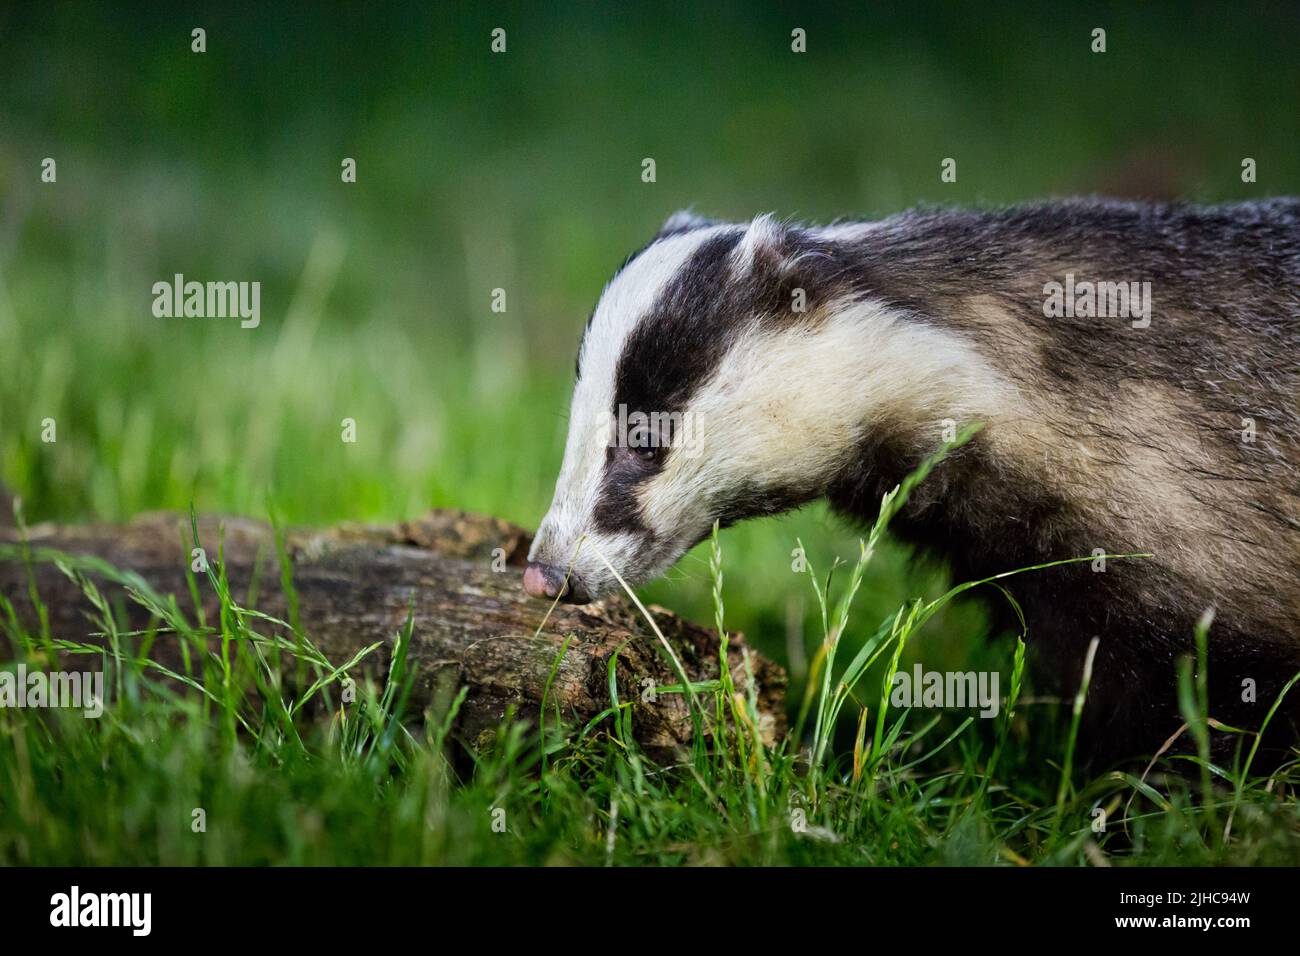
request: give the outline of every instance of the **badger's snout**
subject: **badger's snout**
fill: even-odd
[[[570,571],[566,574],[565,570],[556,566],[530,560],[523,575],[523,589],[531,596],[553,600],[558,596],[564,603],[583,604],[590,602],[590,596],[575,572]]]

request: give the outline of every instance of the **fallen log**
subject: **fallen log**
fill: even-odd
[[[325,531],[294,529],[284,533],[300,630],[337,666],[376,641],[385,645],[363,661],[363,670],[377,678],[386,672],[394,639],[411,612],[414,625],[410,656],[416,679],[410,696],[416,708],[428,703],[443,680],[468,688],[456,728],[461,739],[471,743],[497,727],[511,704],[519,717],[535,719],[546,688],[549,715],[556,704],[568,719],[585,723],[610,705],[608,663],[617,651],[615,672],[620,700],[634,703],[633,731],[646,749],[667,752],[690,742],[694,726],[681,693],[643,694],[647,686],[664,687],[680,683],[648,624],[622,596],[579,607],[559,605],[546,617],[548,604],[525,596],[518,582],[529,544],[528,532],[504,521],[456,511],[433,511],[418,520],[391,525],[344,524]],[[83,591],[48,559],[50,551],[102,559],[117,569],[134,572],[158,592],[193,610],[186,574],[194,544],[187,515],[150,512],[122,525],[35,525],[24,530],[0,527],[0,590],[29,630],[37,627],[37,610],[29,595],[29,567],[54,637],[87,642],[98,628],[87,616],[92,607]],[[198,521],[200,543],[214,559],[220,541],[226,574],[236,601],[245,601],[256,578],[255,610],[289,621],[291,600],[282,587],[274,531],[268,524],[240,517],[203,516]],[[744,638],[733,634],[728,651],[729,669],[738,689],[747,690],[752,670],[763,736],[771,742],[783,732],[785,674],[779,666],[751,650],[746,668]],[[719,677],[718,636],[663,609],[651,607],[656,622],[693,682]],[[100,576],[96,581],[135,630],[150,627],[150,613]],[[150,654],[172,667],[179,656],[176,638],[161,634]],[[199,580],[207,621],[215,620],[218,602],[212,587]],[[35,559],[28,565],[19,554],[23,538]],[[712,733],[711,714],[705,713],[705,734]]]

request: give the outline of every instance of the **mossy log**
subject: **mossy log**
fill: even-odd
[[[548,604],[524,595],[519,581],[530,539],[525,530],[497,519],[455,511],[434,511],[417,520],[393,525],[345,524],[326,530],[290,529],[283,535],[301,631],[337,666],[376,641],[384,646],[366,658],[362,669],[378,678],[386,672],[395,636],[412,613],[413,705],[422,707],[446,681],[469,689],[456,725],[460,738],[471,743],[497,726],[512,704],[518,716],[535,719],[549,680],[548,714],[555,705],[572,721],[585,723],[610,705],[608,663],[617,651],[615,671],[620,699],[634,703],[633,732],[648,750],[670,751],[691,741],[693,726],[685,699],[678,693],[645,695],[644,688],[679,684],[656,637],[636,608],[620,596],[580,607],[559,605],[547,616]],[[81,589],[48,559],[50,551],[100,558],[119,570],[135,572],[158,593],[175,595],[179,606],[196,616],[186,576],[193,545],[188,515],[149,512],[125,524],[60,525],[46,522],[26,529],[0,528],[0,589],[29,629],[36,627],[37,613],[29,593],[29,566],[53,636],[87,642],[99,628],[88,615],[92,608]],[[219,544],[234,600],[244,603],[255,583],[255,609],[286,621],[290,617],[273,530],[268,524],[240,517],[205,515],[198,522],[200,543],[215,557]],[[737,687],[745,691],[752,670],[764,737],[773,740],[784,730],[784,671],[733,634],[729,647],[729,668]],[[650,612],[693,682],[719,677],[719,645],[716,634],[654,606]],[[130,628],[142,630],[157,622],[118,585],[97,580]],[[161,633],[150,654],[165,663],[178,661],[177,637]],[[213,588],[199,575],[199,587],[208,622],[216,619],[217,601]],[[24,538],[34,559],[28,566],[17,553]]]

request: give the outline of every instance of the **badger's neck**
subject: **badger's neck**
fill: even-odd
[[[957,519],[969,512],[959,495],[996,490],[997,474],[1007,474],[1007,463],[993,454],[995,434],[1017,418],[1018,391],[972,344],[956,332],[877,301],[859,299],[836,302],[794,322],[775,319],[754,324],[729,347],[717,372],[692,406],[706,429],[705,458],[727,474],[753,480],[733,512],[723,503],[724,520],[775,512],[823,496],[837,509],[869,524],[878,512],[881,495],[969,423],[981,422],[985,428],[970,445],[956,452],[915,491],[911,513],[944,509]]]
[[[867,525],[877,516],[881,497],[967,424],[980,423],[984,428],[968,445],[951,453],[912,494],[912,502],[899,520],[899,531],[922,529],[921,537],[943,536],[982,566],[983,538],[1024,531],[1025,512],[1056,512],[1057,499],[1041,486],[1032,461],[1022,460],[1027,445],[1020,433],[1026,419],[1018,389],[988,357],[960,333],[874,300],[845,301],[812,316],[806,324],[753,331],[754,339],[730,350],[719,376],[720,393],[745,406],[744,422],[734,422],[748,447],[765,447],[767,460],[760,465],[768,484],[791,502],[825,496],[836,510]],[[1028,541],[1006,541],[1013,554],[988,553],[987,563],[1023,558]]]
[[[1080,471],[1078,443],[1064,442],[1045,423],[1054,415],[1013,382],[1014,362],[993,363],[988,353],[962,332],[877,302],[863,301],[828,312],[820,329],[800,346],[807,364],[819,370],[805,409],[800,401],[797,432],[827,452],[816,490],[839,514],[867,527],[877,518],[882,498],[965,426],[978,423],[982,429],[965,445],[950,452],[911,493],[907,505],[890,526],[899,536],[949,557],[957,576],[979,577],[1037,563],[1089,554],[1098,544],[1134,544],[1098,531],[1103,522],[1063,491]],[[827,435],[817,416],[845,425],[851,433]]]
[[[719,456],[739,470],[760,476],[765,487],[813,497],[833,494],[850,470],[872,449],[888,450],[911,462],[935,450],[966,424],[980,422],[989,425],[1008,416],[1016,401],[1016,390],[961,336],[874,300],[845,300],[821,309],[799,322],[757,323],[734,342],[694,409],[710,431],[710,457]]]

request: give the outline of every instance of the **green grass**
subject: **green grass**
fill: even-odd
[[[1012,649],[1002,713],[993,720],[891,705],[890,687],[904,649],[948,602],[979,583],[999,585],[1020,573],[1051,573],[1052,564],[955,587],[934,600],[916,599],[899,608],[855,646],[854,599],[891,519],[930,467],[929,461],[886,499],[844,582],[806,568],[822,622],[819,650],[794,729],[773,746],[764,745],[754,694],[738,692],[724,666],[722,680],[687,688],[696,715],[713,717],[713,741],[657,764],[636,744],[637,688],[620,687],[609,664],[609,708],[585,725],[567,723],[558,709],[538,725],[507,717],[492,740],[460,741],[453,728],[464,691],[445,685],[421,714],[409,713],[411,619],[393,636],[394,652],[383,684],[350,673],[377,645],[332,664],[292,625],[236,603],[218,559],[201,577],[220,602],[218,621],[204,626],[136,577],[92,560],[5,547],[2,560],[54,560],[95,605],[96,645],[28,631],[9,602],[3,604],[5,633],[29,667],[86,657],[106,674],[112,701],[99,720],[60,710],[0,709],[0,863],[9,864],[1019,864],[1292,864],[1300,862],[1299,760],[1265,776],[1251,776],[1255,735],[1242,734],[1231,766],[1214,765],[1209,758],[1209,734],[1231,732],[1208,719],[1205,686],[1208,619],[1198,629],[1199,660],[1182,671],[1183,712],[1197,752],[1173,756],[1142,773],[1078,774],[1073,768],[1078,718],[1088,689],[1087,673],[1069,714],[1026,706],[1023,640]],[[156,621],[147,633],[123,632],[112,604],[90,571],[109,587],[122,586]],[[717,528],[710,541],[709,575],[720,655],[727,651],[723,550]],[[147,648],[157,640],[177,640],[186,650],[184,671],[170,671],[148,659]]]

